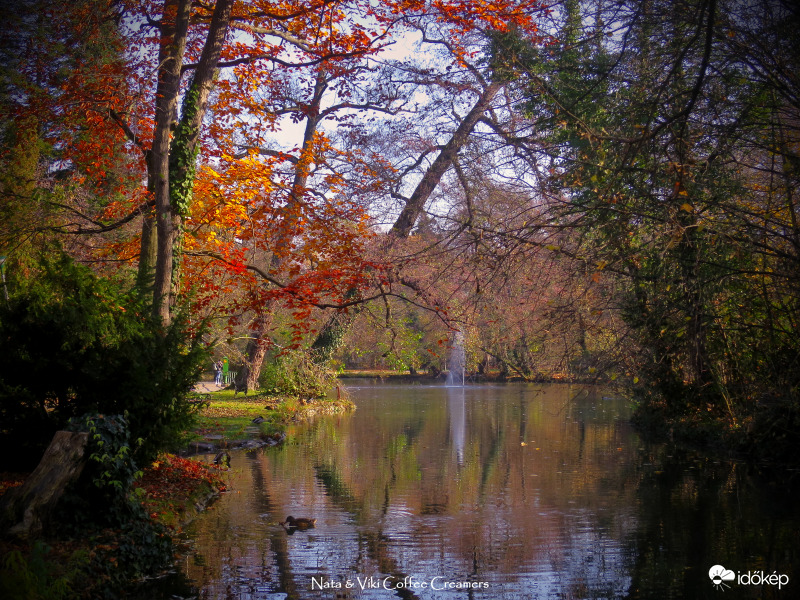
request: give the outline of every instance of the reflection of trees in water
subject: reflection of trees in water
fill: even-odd
[[[619,415],[627,408],[617,400],[563,386],[538,390],[522,386],[464,388],[463,397],[448,395],[444,388],[414,390],[385,386],[376,401],[363,402],[352,416],[324,420],[291,433],[285,447],[237,459],[246,468],[233,486],[241,495],[227,494],[224,509],[211,511],[202,521],[208,540],[202,548],[205,566],[195,565],[192,572],[216,590],[222,589],[220,577],[249,586],[260,573],[271,592],[282,591],[297,599],[309,595],[311,574],[341,581],[355,573],[401,581],[404,577],[436,575],[494,582],[490,592],[479,597],[514,598],[518,590],[533,589],[536,597],[697,597],[708,584],[707,569],[716,562],[732,568],[751,546],[757,563],[741,566],[781,571],[793,563],[785,549],[793,547],[792,528],[763,514],[766,494],[761,495],[754,479],[739,466],[721,465],[640,447],[639,441]],[[287,508],[306,508],[321,521],[317,528],[291,536],[268,521],[283,520]],[[242,539],[251,528],[253,539]]]
[[[298,589],[292,573],[292,563],[286,536],[283,532],[273,528],[265,530],[265,539],[268,543],[269,550],[273,558],[278,581],[280,588],[288,594],[288,598],[299,598]],[[252,479],[251,502],[254,513],[258,515],[276,513],[276,508],[269,493],[270,487],[264,475],[264,455],[255,451],[247,454]],[[261,555],[262,573],[269,574],[271,570],[266,559],[268,553],[265,549]],[[262,574],[261,581],[265,580]]]
[[[619,488],[626,489],[625,482],[609,485],[607,463],[618,463],[618,437],[622,435],[612,418],[602,422],[596,414],[573,421],[568,397],[559,394],[557,403],[541,394],[520,394],[513,402],[471,398],[465,403],[463,390],[448,390],[446,403],[427,403],[424,422],[419,420],[420,411],[394,412],[388,417],[370,414],[369,419],[386,420],[368,430],[341,432],[344,437],[357,436],[360,443],[341,443],[333,459],[316,468],[317,477],[325,488],[331,502],[348,511],[361,526],[360,541],[368,531],[373,547],[425,563],[438,558],[474,577],[497,569],[515,579],[522,567],[538,561],[553,564],[553,571],[585,573],[578,578],[590,582],[604,579],[590,573],[603,570],[611,561],[604,553],[619,553],[608,534],[588,535],[594,526],[587,522],[580,533],[573,532],[571,499],[577,497],[585,508],[597,500],[598,495],[584,488],[594,480],[596,486],[614,488],[614,502]],[[366,472],[351,467],[372,462],[376,467]],[[443,548],[428,541],[437,536],[447,540]],[[385,558],[369,552],[371,563],[385,563]],[[589,555],[596,557],[595,567],[586,567],[584,558]],[[541,447],[520,444],[526,439],[541,440]],[[425,540],[412,549],[405,546],[409,539]],[[623,583],[616,580],[605,587],[618,590]],[[597,511],[587,510],[582,518],[589,521]],[[403,569],[386,566],[388,573],[399,574]],[[446,440],[445,455],[440,448],[443,435]],[[381,490],[380,502],[376,502],[375,490]],[[597,448],[614,445],[614,452]],[[594,451],[582,457],[587,445]],[[410,520],[397,516],[411,512]]]
[[[796,542],[800,524],[796,509],[795,492],[785,487],[785,473],[762,475],[753,467],[742,463],[721,461],[673,448],[656,447],[642,452],[637,495],[640,505],[639,526],[629,540],[629,554],[636,559],[632,565],[633,589],[652,590],[656,581],[662,592],[661,598],[718,598],[720,593],[712,587],[708,574],[709,567],[719,563],[735,571],[762,571],[766,573],[787,573],[791,581],[800,577],[800,553]],[[785,598],[787,594],[769,586],[735,587],[736,597],[757,598]]]
[[[265,456],[258,451],[234,455],[235,465],[231,472],[233,479],[231,490],[218,505],[224,504],[226,509],[220,510],[215,505],[191,526],[190,535],[196,542],[193,546],[193,555],[182,565],[184,573],[194,581],[203,583],[204,592],[197,597],[231,598],[248,597],[255,599],[279,589],[287,593],[287,598],[299,598],[303,596],[295,581],[292,559],[285,532],[278,528],[266,526],[262,516],[274,512],[275,504],[270,492],[272,488]],[[179,597],[182,595],[165,595],[162,589],[160,594],[151,597]]]

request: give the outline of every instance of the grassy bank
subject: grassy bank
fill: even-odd
[[[305,420],[317,415],[342,413],[352,410],[356,407],[340,390],[336,397],[320,399],[311,399],[257,394],[249,396],[237,395],[231,390],[222,390],[198,396],[204,402],[198,416],[197,424],[189,439],[193,442],[207,442],[222,447],[229,446],[239,441],[254,437],[262,439],[273,438],[281,434],[286,424]],[[252,422],[260,417],[260,423]]]

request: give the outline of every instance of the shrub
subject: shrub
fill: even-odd
[[[0,562],[0,597],[9,600],[66,600],[77,596],[72,582],[79,570],[85,566],[85,561],[79,553],[69,558],[68,564],[62,565],[51,559],[51,548],[38,539],[32,546],[27,557],[19,550],[12,550],[5,554]]]
[[[336,376],[323,367],[312,360],[308,353],[301,350],[283,352],[271,361],[265,363],[259,378],[259,385],[267,394],[295,396],[309,398],[321,398],[326,396],[327,392],[335,386]]]
[[[127,414],[130,431],[141,461],[148,460],[175,442],[177,436],[191,424],[194,408],[185,398],[197,378],[207,355],[198,332],[189,333],[186,317],[180,313],[166,329],[152,313],[144,296],[135,290],[124,290],[117,282],[96,277],[91,271],[63,256],[43,259],[38,275],[20,283],[8,304],[0,304],[0,430],[0,465],[10,470],[33,467],[55,431],[66,426],[70,418],[92,412],[103,414]]]
[[[119,597],[118,592],[130,584],[131,580],[155,574],[171,563],[174,550],[170,536],[164,527],[151,520],[135,491],[134,482],[141,474],[134,459],[128,424],[123,415],[87,415],[70,420],[69,430],[88,432],[87,451],[88,460],[80,478],[64,495],[57,508],[51,529],[60,538],[78,538],[91,541],[88,563],[83,570],[83,577],[107,597]]]

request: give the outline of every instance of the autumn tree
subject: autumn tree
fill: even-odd
[[[73,21],[53,20],[69,32],[83,22],[100,24],[109,31],[108,51],[96,62],[65,70],[67,81],[41,97],[44,111],[87,115],[87,126],[81,135],[65,129],[62,156],[73,166],[82,186],[118,183],[99,205],[63,202],[48,230],[101,238],[87,256],[95,259],[101,246],[105,259],[138,262],[138,285],[152,288],[154,310],[166,324],[176,298],[193,287],[208,307],[221,279],[240,293],[225,310],[231,315],[257,315],[255,340],[262,339],[277,301],[293,311],[299,322],[308,319],[312,307],[346,309],[374,295],[395,294],[385,276],[385,251],[371,258],[363,250],[370,237],[365,212],[375,210],[379,187],[385,184],[403,204],[393,237],[406,237],[437,186],[501,87],[481,73],[480,56],[489,32],[517,27],[533,33],[542,8],[535,2],[499,4],[490,8],[457,1],[380,3],[334,2],[267,4],[262,2],[197,4],[177,0],[134,2],[85,2]],[[433,68],[378,57],[381,50],[407,31],[422,34],[425,47],[441,49],[441,57]],[[366,141],[379,135],[362,120],[378,113],[391,117],[382,123],[400,144],[411,144],[399,163]],[[305,127],[294,145],[279,145],[273,139],[289,120]],[[456,107],[452,129],[441,129],[435,120],[450,113]],[[84,39],[98,41],[99,25],[79,30]],[[413,109],[419,96],[431,93],[432,103]],[[407,182],[422,174],[414,192],[406,196]],[[401,132],[415,122],[416,139]],[[141,235],[131,236],[131,226],[141,221]]]
[[[273,174],[260,189],[261,199],[245,200],[248,223],[241,222],[241,234],[228,233],[228,239],[248,240],[240,250],[251,257],[244,270],[261,278],[261,283],[254,288],[255,331],[247,352],[251,383],[257,378],[260,362],[269,343],[266,337],[276,296],[291,296],[290,303],[296,301],[299,281],[310,282],[308,275],[298,280],[298,268],[312,233],[311,224],[325,223],[321,207],[339,205],[339,226],[327,220],[328,233],[319,230],[315,237],[331,241],[330,232],[338,230],[341,243],[351,238],[351,244],[328,242],[327,261],[336,270],[322,270],[318,252],[304,257],[313,264],[318,283],[327,272],[326,293],[331,294],[335,280],[343,281],[344,295],[320,303],[307,294],[306,304],[339,307],[337,314],[321,331],[311,349],[319,356],[330,356],[324,349],[333,337],[331,323],[341,323],[343,311],[364,300],[358,286],[374,284],[362,275],[365,269],[379,280],[382,269],[373,261],[353,260],[359,243],[348,235],[358,232],[366,208],[381,183],[393,180],[397,168],[389,158],[357,144],[369,133],[358,120],[378,113],[400,118],[389,126],[389,131],[420,114],[408,107],[416,89],[426,86],[453,89],[454,85],[401,63],[387,63],[364,53],[310,60],[297,66],[291,74],[282,76],[272,72],[268,81],[253,77],[255,64],[244,60],[234,67],[237,81],[219,81],[221,108],[241,97],[244,88],[251,96],[230,125],[215,125],[210,129],[217,146],[229,145],[219,156],[227,180],[236,187],[236,171],[248,178],[250,194],[260,165]],[[417,214],[497,90],[485,82],[489,91],[481,92],[479,103],[465,118],[433,169],[426,175],[412,204]],[[304,126],[302,141],[293,148],[279,149],[269,143],[270,126],[286,115]],[[451,38],[466,27],[453,6],[416,16],[415,27],[421,22],[439,23]],[[225,253],[198,249],[190,254],[220,257]],[[452,43],[450,60],[456,64],[460,56],[457,43]],[[398,28],[409,26],[408,15],[391,24]],[[330,250],[336,245],[344,251],[334,262]],[[525,12],[511,12],[509,17],[520,22]],[[486,23],[496,27],[497,16],[485,16]],[[285,248],[295,246],[299,252],[287,255]],[[223,108],[218,114],[228,115],[231,109]],[[259,259],[252,251],[267,253]],[[351,263],[355,270],[342,269]],[[258,268],[254,260],[263,262]]]
[[[383,255],[391,257],[384,288],[417,301],[444,315],[447,293],[416,277],[403,265],[413,265],[422,250],[416,242],[409,246],[405,241],[419,224],[428,220],[427,210],[442,193],[447,177],[452,177],[457,159],[474,140],[493,133],[485,127],[478,133],[478,124],[490,114],[503,113],[508,116],[507,99],[497,100],[506,83],[489,65],[487,50],[493,35],[512,26],[525,33],[532,42],[542,39],[536,26],[543,13],[542,8],[533,4],[522,7],[522,14],[501,24],[491,20],[467,28],[462,20],[435,20],[424,14],[407,17],[417,42],[418,56],[435,55],[435,60],[426,62],[413,60],[387,62],[387,68],[397,71],[404,80],[418,88],[417,97],[423,96],[416,114],[395,116],[380,122],[380,133],[369,144],[384,147],[388,161],[393,165],[393,171],[385,175],[386,195],[372,210],[389,229],[388,234],[377,247]],[[312,348],[327,357],[356,316],[356,311],[338,311],[323,327]]]
[[[86,107],[110,99],[110,90],[121,93],[127,89],[121,78],[123,44],[115,23],[115,14],[92,2],[76,2],[66,8],[46,0],[20,2],[3,22],[0,67],[4,93],[0,101],[2,115],[3,211],[1,246],[10,261],[24,261],[33,246],[40,248],[68,223],[74,226],[95,226],[89,221],[117,200],[136,201],[131,197],[141,174],[116,134],[118,128]],[[74,253],[85,257],[92,253],[93,240],[61,237],[60,244]]]

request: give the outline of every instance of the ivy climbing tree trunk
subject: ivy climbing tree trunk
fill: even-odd
[[[170,201],[169,190],[169,158],[172,129],[177,109],[183,58],[186,47],[191,7],[191,0],[166,0],[161,23],[161,46],[159,55],[158,79],[156,96],[154,137],[148,166],[150,170],[149,177],[155,202],[157,240],[156,245],[157,251],[153,287],[153,310],[167,324],[170,320],[170,295],[173,257],[173,245],[177,220]]]
[[[155,203],[155,227],[145,218],[143,225],[143,239],[139,270],[139,283],[148,281],[152,266],[152,247],[156,249],[153,283],[153,309],[166,325],[170,322],[174,291],[178,278],[181,251],[180,246],[182,222],[188,211],[195,175],[195,161],[198,151],[202,122],[206,112],[207,102],[215,80],[222,49],[229,26],[233,0],[220,0],[216,3],[199,63],[195,65],[184,65],[192,2],[188,0],[166,0],[161,23],[161,35],[153,144],[148,154],[148,181]],[[176,117],[182,73],[191,70],[195,72],[185,96],[180,120]],[[153,245],[153,231],[157,240]]]

